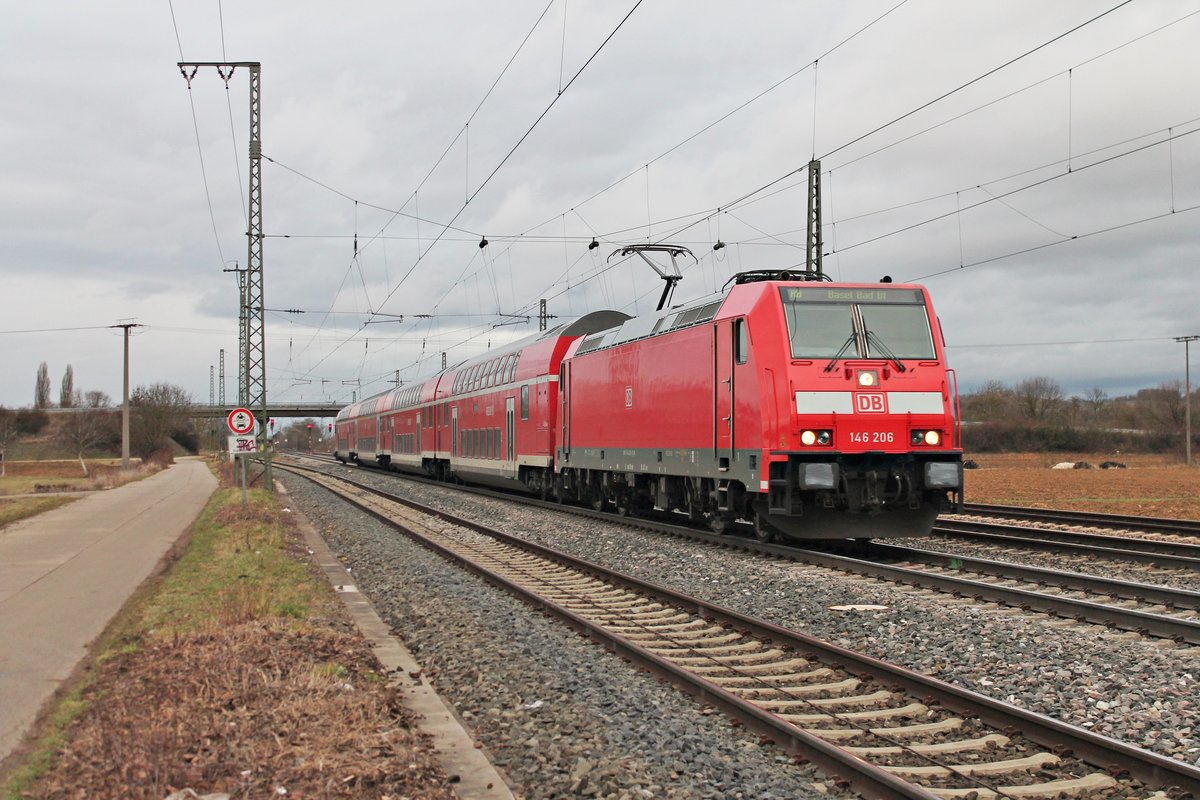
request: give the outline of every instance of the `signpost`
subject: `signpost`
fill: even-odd
[[[248,505],[247,492],[247,456],[257,451],[256,439],[253,433],[255,425],[254,415],[246,408],[240,407],[232,410],[227,416],[227,425],[232,435],[228,437],[228,446],[231,457],[241,456],[242,493],[244,507]]]

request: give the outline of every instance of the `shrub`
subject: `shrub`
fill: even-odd
[[[16,414],[16,425],[19,433],[27,435],[36,435],[41,433],[49,423],[49,414],[41,409],[30,408],[18,410]]]

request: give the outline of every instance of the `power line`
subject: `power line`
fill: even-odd
[[[1023,347],[1080,345],[1145,342],[1160,341],[1168,341],[1174,338],[1169,336],[1156,337],[1121,338],[1101,339],[1075,340],[994,343],[962,344],[958,345],[946,344],[946,349],[973,349]]]
[[[1034,246],[950,268],[911,279],[908,282],[915,282],[956,272],[960,270],[1022,255],[1046,249],[1067,242],[1075,241],[1131,227],[1200,209],[1200,203],[1186,208],[1176,209],[1166,212],[1072,236],[1070,239],[1065,239]]]
[[[188,95],[202,175],[202,179],[213,233],[218,251],[219,261],[222,268],[226,262],[224,258],[213,207],[212,199],[207,177],[207,172],[205,164],[194,99],[191,90],[191,79],[187,81]],[[172,23],[180,55],[180,62],[185,61],[182,46],[173,6],[173,0],[168,0]]]
[[[1134,0],[1124,0],[1115,6],[1058,35],[958,86],[887,122],[833,149],[821,157],[822,160],[899,122],[943,100],[1070,35],[1116,11]]]
[[[441,240],[444,234],[458,219],[474,199],[488,184],[564,95],[641,5],[644,0],[637,0],[633,6],[566,83],[529,127],[463,204],[443,229],[404,274],[380,304],[379,308],[383,308],[417,267]],[[336,348],[317,362],[320,364],[340,348]],[[357,332],[346,339],[346,344],[358,336]]]

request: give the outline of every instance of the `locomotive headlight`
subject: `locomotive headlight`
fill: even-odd
[[[814,430],[806,430],[801,433],[800,439],[803,445],[808,446],[818,445],[825,446],[829,445],[832,440],[832,432],[828,430],[812,431]]]
[[[857,377],[859,387],[873,387],[879,385],[879,377],[877,371],[873,370],[860,370]]]
[[[940,432],[935,430],[931,430],[924,433],[924,443],[931,446],[936,446],[940,444],[941,438]]]
[[[925,432],[918,430],[913,430],[911,433],[911,444],[916,445],[920,445],[924,440],[924,436]]]

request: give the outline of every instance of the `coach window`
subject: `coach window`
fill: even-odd
[[[529,385],[522,385],[520,392],[520,412],[522,420],[529,420]]]
[[[734,322],[735,356],[736,364],[744,364],[747,362],[750,346],[748,328],[744,319],[738,319]]]

